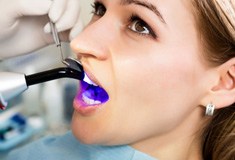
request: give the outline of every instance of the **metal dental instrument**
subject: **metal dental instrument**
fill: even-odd
[[[56,45],[57,48],[58,46],[61,57],[62,64],[63,62],[67,67],[69,65],[65,60],[64,58],[62,49],[61,44],[57,30],[54,23],[50,20],[49,21],[49,22],[53,38]]]
[[[81,63],[77,60],[73,58],[69,57],[68,58],[64,58],[62,49],[61,45],[61,41],[60,40],[59,35],[56,28],[55,23],[53,23],[50,19],[49,22],[51,29],[53,38],[56,45],[59,49],[60,55],[61,55],[61,59],[62,63],[66,65],[67,67],[72,68],[76,70],[80,68]]]

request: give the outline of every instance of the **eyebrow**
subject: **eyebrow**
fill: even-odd
[[[121,0],[120,4],[123,5],[127,5],[134,4],[139,5],[145,7],[149,9],[157,15],[164,24],[166,24],[166,22],[162,15],[156,6],[150,3],[145,1],[135,0]]]

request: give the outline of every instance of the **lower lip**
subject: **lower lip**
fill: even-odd
[[[103,107],[103,103],[96,105],[90,105],[90,106],[85,103],[82,99],[83,98],[78,98],[80,97],[79,93],[74,99],[73,104],[74,109],[78,112],[77,113],[81,114],[83,116],[89,116],[93,114],[99,110]]]

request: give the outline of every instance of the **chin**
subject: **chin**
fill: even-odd
[[[72,118],[71,127],[73,135],[82,143],[85,144],[98,144],[105,145],[107,144],[106,140],[110,138],[107,135],[107,128],[105,123],[101,123],[103,122],[100,120],[96,120],[96,118],[85,117],[81,116],[75,111]]]
[[[93,138],[95,137],[92,138],[91,136],[86,135],[86,133],[83,133],[80,131],[72,129],[72,132],[75,137],[79,142],[84,144],[91,145],[99,144],[97,138]]]

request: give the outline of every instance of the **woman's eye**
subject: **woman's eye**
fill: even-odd
[[[94,2],[93,6],[92,4],[93,9],[92,13],[97,16],[101,17],[106,13],[106,9],[104,5],[102,3],[98,2]]]
[[[135,15],[131,16],[130,21],[129,19],[130,23],[128,26],[128,28],[132,31],[141,35],[148,36],[152,36],[154,38],[158,37],[156,35],[149,25],[142,20],[137,16],[133,16]]]
[[[145,26],[145,23],[142,22],[138,20],[136,20],[129,25],[129,29],[130,29],[135,32],[143,34],[150,34],[150,32],[148,28],[148,27]]]

